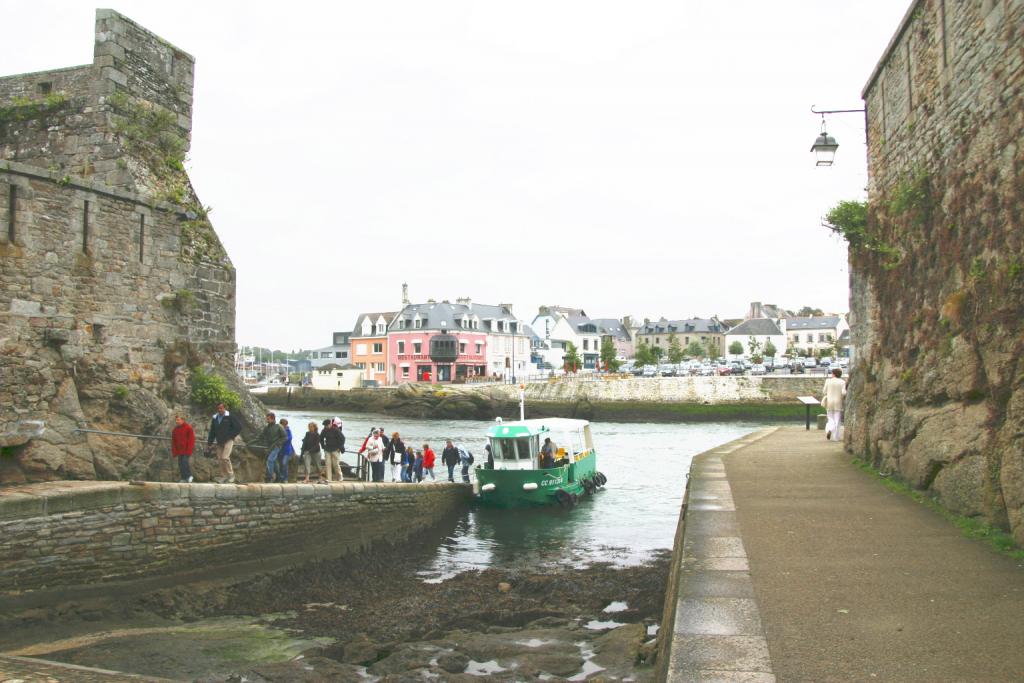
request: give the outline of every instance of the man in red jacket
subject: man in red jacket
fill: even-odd
[[[180,415],[175,417],[176,427],[172,430],[171,445],[172,457],[177,458],[180,475],[179,483],[191,483],[193,478],[190,466],[190,459],[193,453],[195,444],[195,434],[192,426]]]

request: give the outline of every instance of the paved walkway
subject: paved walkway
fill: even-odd
[[[839,444],[825,442],[823,432],[786,428],[762,432],[699,456],[694,460],[669,674],[670,681],[743,681],[747,683],[853,681],[988,682],[1024,680],[1024,564],[998,554],[982,543],[966,539],[945,520],[906,496],[890,492],[874,477],[855,468]]]

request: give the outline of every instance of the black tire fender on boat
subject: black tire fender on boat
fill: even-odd
[[[597,472],[595,475],[595,479],[599,486],[604,486],[607,481],[607,477],[603,473]]]
[[[585,479],[581,482],[585,492],[589,495],[593,493],[596,488],[595,482],[591,479]]]
[[[571,503],[573,507],[577,504],[579,499],[576,493],[569,493],[570,497]]]
[[[565,507],[570,507],[572,504],[572,500],[571,496],[568,492],[563,489],[557,489],[554,495],[556,500],[560,506]]]

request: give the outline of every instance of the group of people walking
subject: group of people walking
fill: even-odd
[[[344,480],[341,458],[346,441],[341,418],[325,419],[320,426],[315,422],[309,422],[298,453],[294,451],[292,430],[287,419],[279,419],[271,412],[266,415],[266,424],[257,439],[247,446],[266,449],[265,482],[287,483],[289,479],[289,462],[296,457],[302,465],[301,479],[296,475],[296,481],[324,483]],[[392,482],[420,483],[428,478],[435,482],[436,455],[427,442],[419,448],[407,446],[397,430],[388,436],[382,427],[373,427],[362,443],[356,454],[368,465],[371,482],[384,482],[388,473]],[[230,459],[234,441],[241,432],[241,422],[221,404],[212,418],[207,441],[207,454],[216,454],[222,475],[214,480],[219,483],[235,483],[235,478]],[[193,477],[189,461],[195,448],[195,431],[182,416],[178,414],[172,436],[172,455],[177,461],[181,483],[192,483]],[[475,459],[470,451],[447,440],[441,459],[448,470],[448,481],[455,482],[455,468],[461,466],[462,482],[470,482],[469,470]]]

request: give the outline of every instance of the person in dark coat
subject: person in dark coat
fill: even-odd
[[[308,423],[308,430],[303,437],[301,448],[301,453],[305,476],[303,482],[310,483],[310,476],[313,471],[319,472],[320,468],[320,456],[322,449],[319,432],[315,422]]]
[[[399,468],[403,468],[405,464],[404,454],[405,448],[403,441],[401,440],[399,432],[396,431],[392,434],[385,447],[385,462],[390,463],[391,477],[391,481],[395,482],[400,480],[405,481],[404,476],[399,477]]]
[[[221,470],[221,477],[216,479],[219,483],[235,483],[235,478],[230,457],[236,437],[241,433],[242,427],[241,422],[227,411],[224,403],[217,405],[217,412],[212,416],[208,438],[208,447],[213,447],[216,442],[216,453]]]
[[[454,469],[459,464],[460,458],[458,450],[450,439],[446,441],[446,445],[442,453],[442,462],[448,469],[448,482],[454,482]]]
[[[345,437],[342,431],[342,424],[340,418],[334,418],[321,433],[321,443],[326,454],[325,471],[325,482],[331,481],[334,474],[338,475],[338,481],[343,481],[340,456],[344,451]]]
[[[415,459],[415,455],[411,447],[406,447],[401,455],[402,461],[401,478],[403,482],[412,483],[413,479],[413,471]]]

